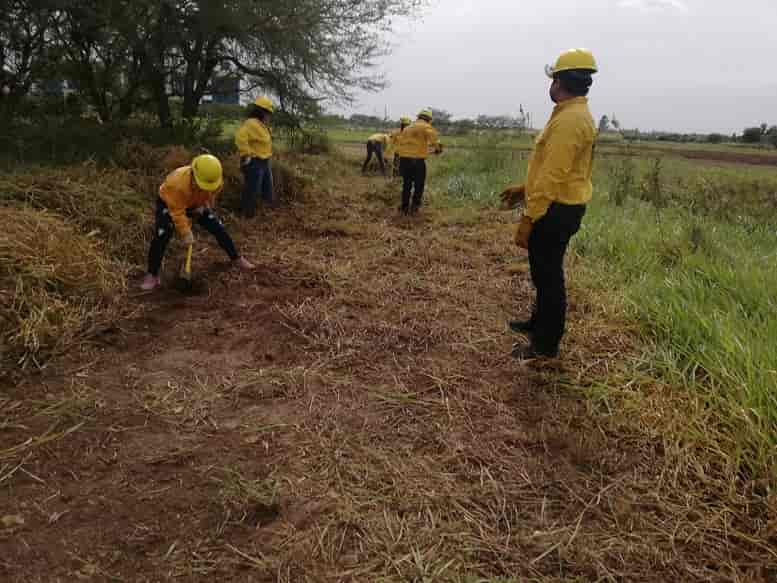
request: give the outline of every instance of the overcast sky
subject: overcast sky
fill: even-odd
[[[730,133],[763,122],[777,125],[777,0],[434,0],[420,21],[400,23],[391,39],[395,50],[380,65],[390,86],[378,94],[360,94],[352,111],[382,116],[386,107],[391,118],[414,114],[424,105],[449,110],[457,117],[471,117],[480,114],[516,114],[521,103],[533,115],[534,126],[542,126],[552,107],[547,96],[548,83],[542,68],[567,47],[584,47],[592,49],[600,66],[590,97],[593,115],[615,114],[626,128]]]

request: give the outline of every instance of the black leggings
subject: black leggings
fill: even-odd
[[[400,170],[403,180],[403,185],[401,203],[401,212],[415,211],[421,206],[425,187],[426,175],[426,163],[425,159],[417,158],[408,158],[402,157],[400,160]],[[411,203],[411,190],[412,192],[412,206]]]
[[[156,203],[155,222],[155,235],[151,243],[148,258],[148,272],[154,276],[158,276],[167,246],[175,230],[175,226],[166,204],[162,199],[158,198]],[[222,222],[212,209],[206,208],[196,217],[196,222],[215,237],[220,246],[232,260],[238,259],[239,255],[233,241],[225,229]],[[194,209],[187,209],[187,216],[192,217]]]

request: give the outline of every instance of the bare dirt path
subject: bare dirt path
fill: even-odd
[[[312,171],[337,177],[319,181],[306,200],[236,228],[243,248],[260,265],[254,274],[238,274],[223,268],[218,251],[207,246],[195,256],[195,268],[208,276],[203,294],[185,298],[172,291],[130,298],[139,314],[44,374],[1,389],[0,400],[0,579],[6,581],[488,581],[744,581],[774,575],[775,558],[761,543],[748,539],[740,519],[684,493],[664,462],[661,442],[614,430],[575,387],[606,370],[625,345],[572,281],[570,342],[563,368],[531,368],[511,360],[505,319],[527,308],[530,284],[509,244],[509,215],[432,210],[413,220],[396,219],[396,186],[356,176],[355,165],[322,160]]]

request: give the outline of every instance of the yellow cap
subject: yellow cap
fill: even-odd
[[[418,115],[418,118],[426,119],[426,120],[431,122],[433,118],[432,110],[427,108],[420,111]]]
[[[192,162],[192,171],[197,186],[203,190],[211,192],[218,190],[223,184],[223,170],[219,159],[212,155],[208,154],[204,154],[194,158]]]
[[[274,107],[272,102],[269,97],[265,96],[261,96],[255,99],[254,105],[267,111],[273,114]]]
[[[592,52],[586,49],[579,48],[577,49],[570,49],[562,53],[558,58],[554,66],[546,65],[545,71],[549,78],[553,78],[558,72],[573,70],[587,71],[591,73],[596,73],[598,69]]]
[[[403,116],[400,120],[400,124],[403,125],[408,125],[412,123],[412,120],[408,117],[407,116]]]

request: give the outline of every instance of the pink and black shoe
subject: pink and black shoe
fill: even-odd
[[[145,275],[140,285],[140,289],[143,291],[152,291],[161,286],[161,279],[159,276],[155,276],[149,273]]]

